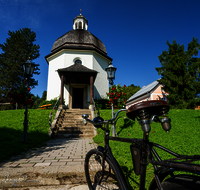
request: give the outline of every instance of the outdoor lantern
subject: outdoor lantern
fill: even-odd
[[[35,67],[36,65],[37,67],[37,65],[31,62],[30,57],[23,65],[24,72],[25,78],[25,83],[26,81],[25,86],[27,82],[27,100],[28,98],[28,93],[29,95],[28,86],[29,85],[28,82],[30,81],[28,81],[30,77],[32,77]],[[27,142],[27,138],[28,122],[27,114],[28,112],[28,106],[26,103],[25,108],[25,110],[24,115],[25,113],[24,121],[23,126],[24,124],[24,129],[22,137],[22,142],[25,143]]]
[[[108,79],[113,79],[111,80],[115,79],[115,74],[117,67],[116,69],[113,65],[109,65],[105,70],[107,73]]]
[[[30,59],[28,59],[23,65],[24,70],[25,74],[26,75],[31,77],[33,74],[33,72],[35,68],[35,64],[30,61]]]
[[[116,68],[112,65],[110,64],[105,70],[107,73],[107,78],[109,79],[109,83],[111,86],[111,88],[114,83],[113,81],[115,78],[115,73],[117,68]],[[116,129],[115,130],[115,125],[114,122],[111,126],[112,132],[112,136],[115,137],[117,136]],[[112,108],[112,118],[114,118],[115,114],[112,100],[111,102]]]

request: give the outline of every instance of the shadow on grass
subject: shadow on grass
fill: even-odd
[[[128,179],[132,181],[135,185],[133,185],[139,187],[139,185],[138,181],[135,181],[137,180],[132,177],[131,178],[131,174],[135,171],[133,169],[129,169],[125,166],[121,166],[122,169],[125,175],[127,184],[129,189],[130,190],[134,190],[134,189],[129,182]]]
[[[192,117],[199,120],[200,120],[200,116],[196,116],[198,117]]]
[[[49,140],[49,136],[47,134],[39,132],[40,131],[32,131],[28,132],[27,137],[27,143],[22,143],[22,137],[23,131],[10,128],[4,126],[0,128],[0,162],[7,160],[12,156],[14,156],[30,149],[36,147],[40,146]]]
[[[1,128],[0,139],[0,162],[6,161],[6,162],[15,160],[16,161],[20,159],[28,159],[33,157],[42,155],[42,154],[50,152],[54,150],[64,149],[69,142],[70,144],[72,139],[74,141],[79,140],[74,138],[54,139],[49,138],[49,137],[46,133],[42,133],[38,131],[32,131],[28,132],[27,137],[27,143],[22,143],[22,137],[23,131],[4,127]],[[15,157],[14,159],[12,158]]]
[[[121,128],[120,129],[117,134],[119,135],[124,129],[128,128],[136,123],[135,122],[135,121],[127,119],[129,118],[126,119],[125,117],[124,121],[124,125],[119,127]]]

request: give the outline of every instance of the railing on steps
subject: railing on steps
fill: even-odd
[[[60,103],[59,103],[58,107],[57,105],[58,101],[60,102],[60,98],[59,98],[55,104],[49,116],[49,120],[50,130],[52,130],[51,126],[52,128],[52,118],[53,110],[55,110],[55,114],[56,116],[56,111],[59,107]]]
[[[99,116],[100,116],[99,109],[99,107],[97,111],[96,105],[93,98],[92,99],[94,107],[94,110],[96,117]]]
[[[93,97],[92,99],[92,102],[94,106],[94,108],[93,106],[94,110],[91,110],[92,119],[94,119],[94,117],[101,116],[99,114],[99,109],[97,114],[97,110]],[[94,136],[98,135],[97,134],[97,128],[93,126],[94,132]],[[93,115],[92,113],[93,111]],[[96,116],[94,115],[96,114]],[[95,112],[96,112],[96,113],[95,113]]]

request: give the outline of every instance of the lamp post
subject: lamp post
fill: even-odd
[[[113,84],[114,84],[113,80],[115,79],[115,74],[117,67],[116,69],[113,65],[109,65],[105,70],[107,73],[107,77],[109,80],[109,84],[111,85],[111,89]],[[115,136],[117,136],[116,129],[115,130],[115,125],[113,122],[111,129],[112,127],[112,134],[113,138]],[[114,109],[113,107],[113,103],[111,103],[112,107],[112,119],[115,115]]]
[[[27,83],[27,98],[28,96],[28,92],[29,94],[28,87],[29,78],[32,77],[34,70],[36,65],[30,61],[30,57],[23,65],[24,72],[25,84],[26,82],[25,87]],[[27,142],[27,138],[28,122],[27,116],[28,110],[28,106],[26,103],[25,110],[24,115],[25,113],[24,121],[23,126],[24,124],[24,129],[22,138],[22,142],[25,143]]]

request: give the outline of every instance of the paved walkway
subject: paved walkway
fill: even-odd
[[[53,185],[64,185],[83,184],[85,183],[84,176],[84,168],[83,168],[85,156],[88,151],[96,147],[92,139],[69,139],[56,139],[48,141],[46,146],[31,150],[21,155],[14,157],[10,160],[6,162],[0,164],[0,188],[8,188],[24,186]],[[69,189],[69,185],[67,189]]]

